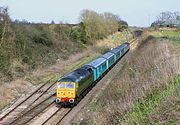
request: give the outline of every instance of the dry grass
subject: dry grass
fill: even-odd
[[[69,59],[65,60],[62,60],[58,59],[56,64],[55,64],[51,66],[45,68],[47,69],[39,69],[34,72],[30,77],[29,77],[25,79],[29,79],[31,80],[33,84],[39,84],[39,82],[45,83],[47,81],[52,78],[54,78],[50,81],[54,81],[58,79],[60,79],[58,78],[69,71],[73,70],[76,66],[77,64],[78,66],[80,62],[84,60],[84,62],[91,60],[91,56],[92,58],[96,58],[99,54],[98,52],[94,51],[93,51],[92,47],[89,47],[81,53],[78,53],[70,56]],[[91,55],[92,53],[93,55],[93,56]]]
[[[95,46],[93,47],[98,48],[113,48],[119,45],[124,42],[129,41],[133,39],[133,37],[130,31],[129,30],[125,30],[122,32],[118,32],[114,34],[107,37],[107,39],[101,40],[96,41]]]
[[[22,93],[26,92],[26,91],[31,89],[29,88],[33,86],[27,82],[21,80],[17,80],[12,83],[14,84],[10,83],[2,84],[0,86],[0,109],[4,108],[4,106],[5,106],[11,102],[16,98],[22,95]]]
[[[145,38],[138,48],[133,53],[129,54],[127,58],[124,62],[124,66],[121,72],[118,73],[113,81],[109,85],[98,97],[93,99],[88,107],[85,108],[85,111],[83,111],[84,117],[83,117],[88,123],[93,124],[125,124],[149,124],[143,121],[139,121],[130,115],[134,110],[133,110],[139,100],[144,99],[147,95],[152,94],[156,97],[156,90],[163,90],[168,87],[171,80],[179,73],[180,69],[180,62],[178,58],[180,54],[179,52],[175,50],[179,45],[175,47],[173,45],[162,39],[157,41],[151,36]],[[151,110],[147,113],[146,116],[151,114]],[[173,98],[173,94],[169,97]],[[156,106],[156,102],[152,104]],[[176,112],[177,113],[180,111]]]

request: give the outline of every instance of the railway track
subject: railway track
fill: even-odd
[[[63,108],[55,106],[54,106],[50,108],[35,121],[28,124],[29,125],[38,125],[36,124],[43,125],[61,125],[62,120],[63,122],[64,117],[66,117],[72,109],[73,108]]]
[[[137,41],[137,38],[134,39],[129,42],[130,44],[130,49],[132,49],[132,50],[136,48],[137,44],[138,43],[134,41]]]
[[[7,113],[1,114],[0,120],[0,124],[7,125],[5,124],[9,124],[9,122],[15,120],[18,116],[24,112],[36,102],[45,95],[45,93],[49,92],[49,91],[54,89],[55,85],[55,81],[53,84],[45,84],[41,85],[32,93],[27,97],[18,103],[14,106],[14,105],[11,106],[8,111],[5,112]]]
[[[53,95],[50,96],[46,99],[44,100],[40,103],[29,110],[28,110],[24,113],[23,113],[17,118],[13,121],[7,124],[12,125],[22,125],[26,124],[34,118],[39,114],[42,112],[48,107],[54,103],[55,96]]]
[[[67,116],[72,109],[73,108],[68,108],[70,109],[64,109],[64,111],[61,116],[62,117],[58,119],[60,120],[55,124],[58,125],[62,125],[64,123],[62,123],[64,118]]]
[[[134,40],[133,38],[130,42],[129,41],[130,45],[134,43],[137,39],[136,37]]]

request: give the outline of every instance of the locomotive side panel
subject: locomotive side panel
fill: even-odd
[[[94,80],[92,75],[94,74],[92,73],[90,74],[83,79],[78,82],[78,85],[76,93],[77,97],[79,97],[88,87],[92,84]]]

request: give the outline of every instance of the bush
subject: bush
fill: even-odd
[[[82,21],[79,26],[74,28],[73,30],[72,28],[71,36],[70,36],[72,41],[76,42],[80,42],[84,44],[91,43],[89,38],[85,29],[86,29],[86,27],[84,23]]]
[[[10,64],[9,62],[9,58],[6,56],[2,55],[2,54],[1,52],[0,59],[0,72],[7,72],[8,68]]]
[[[115,15],[111,13],[107,13],[99,14],[93,11],[85,10],[82,13],[80,18],[81,18],[82,25],[80,25],[82,28],[84,32],[83,37],[86,36],[85,38],[89,38],[91,40],[87,41],[90,42],[96,40],[102,39],[107,37],[107,35],[109,35],[117,31],[123,27],[124,29],[123,25],[122,27],[120,26],[125,24],[125,22],[122,23],[122,22],[118,15]]]

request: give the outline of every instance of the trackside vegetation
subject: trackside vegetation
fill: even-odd
[[[55,24],[54,22],[50,24],[36,23],[31,23],[25,20],[21,21],[16,20],[14,21],[9,17],[8,8],[0,7],[0,79],[4,81],[10,81],[17,78],[25,75],[26,73],[35,69],[49,65],[51,65],[56,62],[57,59],[63,60],[67,59],[71,55],[81,51],[88,46],[94,44],[94,41],[106,38],[107,36],[125,28],[127,28],[127,23],[119,18],[119,16],[109,13],[99,14],[93,11],[85,10],[81,12],[80,19],[80,24]]]

